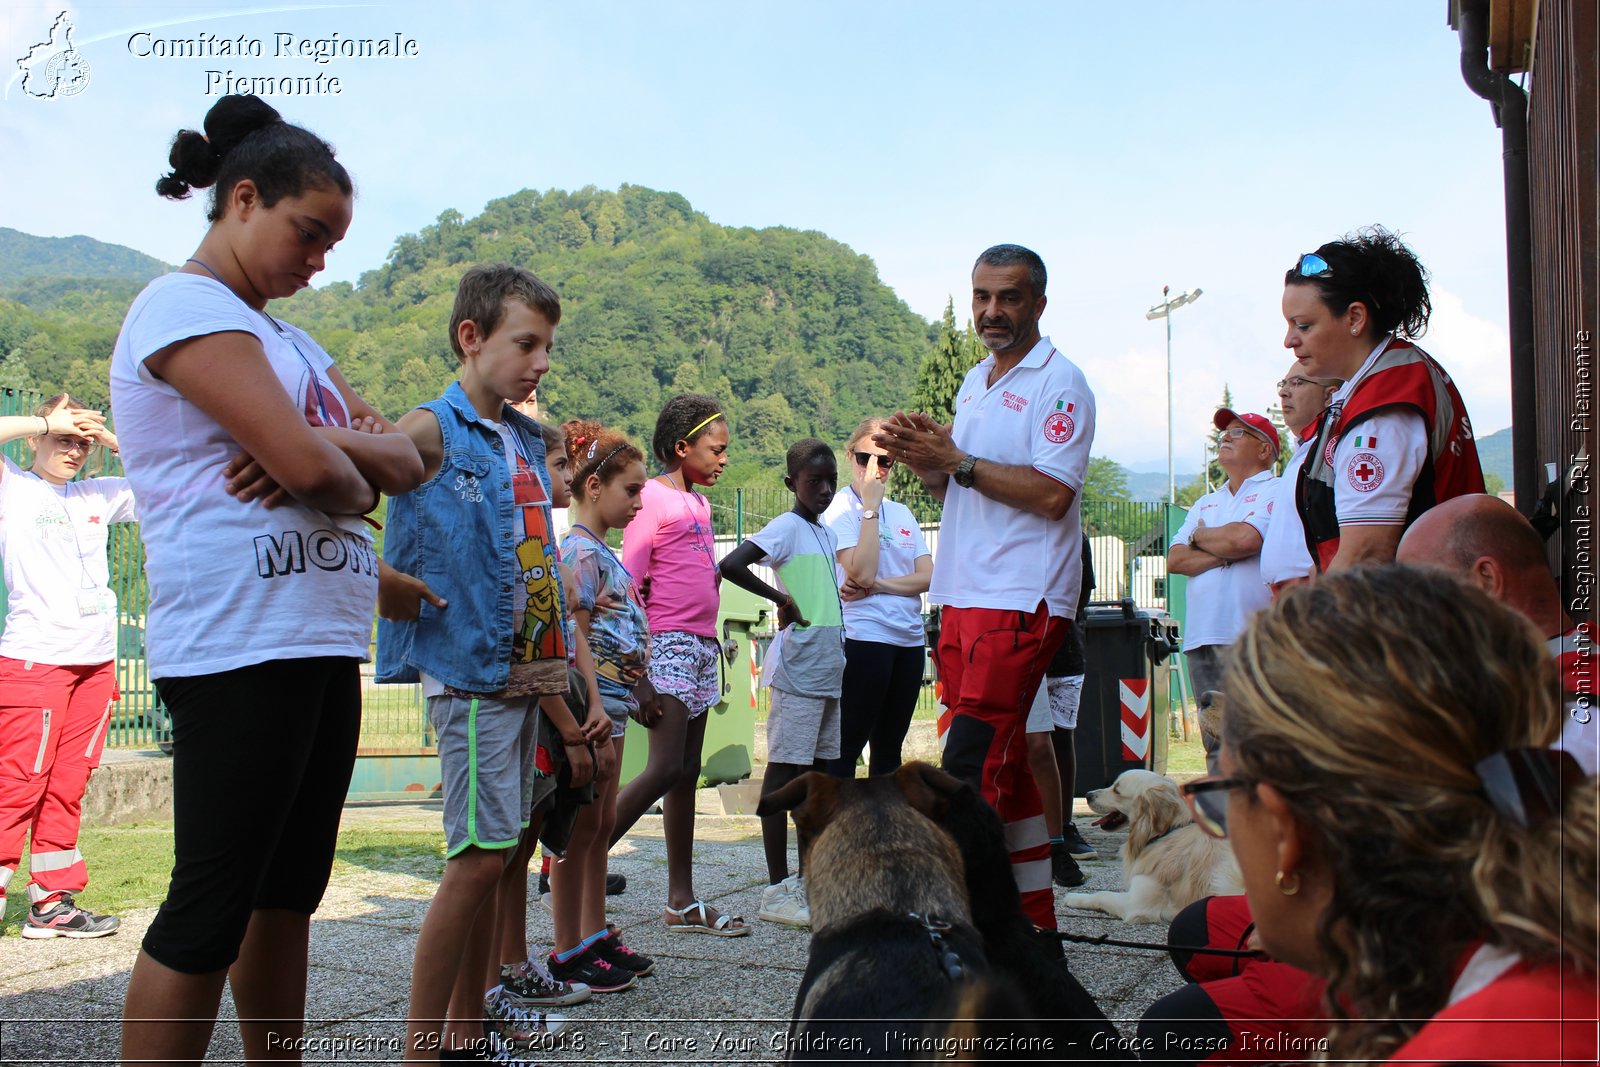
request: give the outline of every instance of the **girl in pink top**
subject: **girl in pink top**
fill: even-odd
[[[741,918],[721,914],[696,896],[693,888],[692,859],[695,796],[708,709],[720,699],[716,621],[719,606],[718,581],[709,502],[692,487],[713,485],[726,465],[730,430],[718,402],[706,396],[686,394],[673,397],[659,414],[651,446],[664,471],[642,491],[642,508],[624,530],[622,563],[644,591],[651,640],[649,677],[639,684],[637,720],[651,730],[647,767],[619,792],[610,844],[615,844],[650,806],[662,799],[668,866],[668,900],[664,920],[670,931],[745,936],[750,930]]]

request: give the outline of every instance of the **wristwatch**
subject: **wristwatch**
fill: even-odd
[[[978,457],[969,453],[960,462],[952,473],[952,477],[956,484],[964,488],[972,488],[975,481],[975,467]]]
[[[861,515],[861,520],[863,521],[876,518],[878,513],[875,509],[867,508],[862,510]]]

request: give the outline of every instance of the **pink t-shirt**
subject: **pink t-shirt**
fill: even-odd
[[[649,628],[652,634],[677,631],[715,638],[719,601],[718,584],[720,577],[716,564],[709,500],[695,492],[682,492],[652,478],[641,493],[642,507],[623,531],[622,564],[641,586],[649,579],[649,593],[646,604]]]

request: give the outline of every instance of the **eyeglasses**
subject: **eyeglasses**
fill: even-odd
[[[81,451],[86,453],[92,449],[95,443],[93,439],[66,435],[50,435],[50,440],[59,451],[66,452]]]
[[[1276,391],[1281,392],[1286,388],[1298,388],[1311,385],[1326,389],[1334,387],[1339,383],[1339,379],[1315,379],[1302,376],[1292,376],[1278,381],[1275,387]]]
[[[1308,253],[1300,256],[1292,272],[1306,278],[1318,279],[1334,277],[1334,273],[1331,267],[1325,259],[1316,253]]]
[[[853,454],[854,461],[857,466],[866,467],[873,458],[877,459],[879,469],[887,470],[893,467],[895,460],[891,457],[856,450]]]
[[[1252,432],[1244,427],[1235,427],[1220,431],[1220,436],[1223,438],[1237,440]]]
[[[1210,836],[1224,840],[1228,835],[1227,818],[1228,792],[1234,789],[1252,787],[1256,780],[1243,776],[1220,777],[1209,776],[1192,780],[1179,787],[1196,825]]]

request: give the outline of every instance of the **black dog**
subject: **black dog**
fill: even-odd
[[[986,952],[1001,973],[1023,992],[1022,1009],[1015,1013],[1039,1020],[1040,1030],[1061,1060],[1132,1060],[1116,1030],[1068,967],[1059,938],[1034,926],[1023,911],[1000,818],[995,811],[969,784],[924,764],[928,792],[908,796],[908,800],[953,837],[963,861],[965,880],[975,925],[980,932]]]
[[[963,1061],[974,1059],[1059,1061],[1116,1059],[1116,1032],[1066,966],[1057,940],[1037,933],[1022,911],[998,816],[968,785],[925,763],[911,763],[891,776],[849,782],[809,773],[763,800],[758,815],[792,809],[800,835],[814,934],[795,1008],[788,1055],[790,1061],[868,1059],[878,1062]]]

